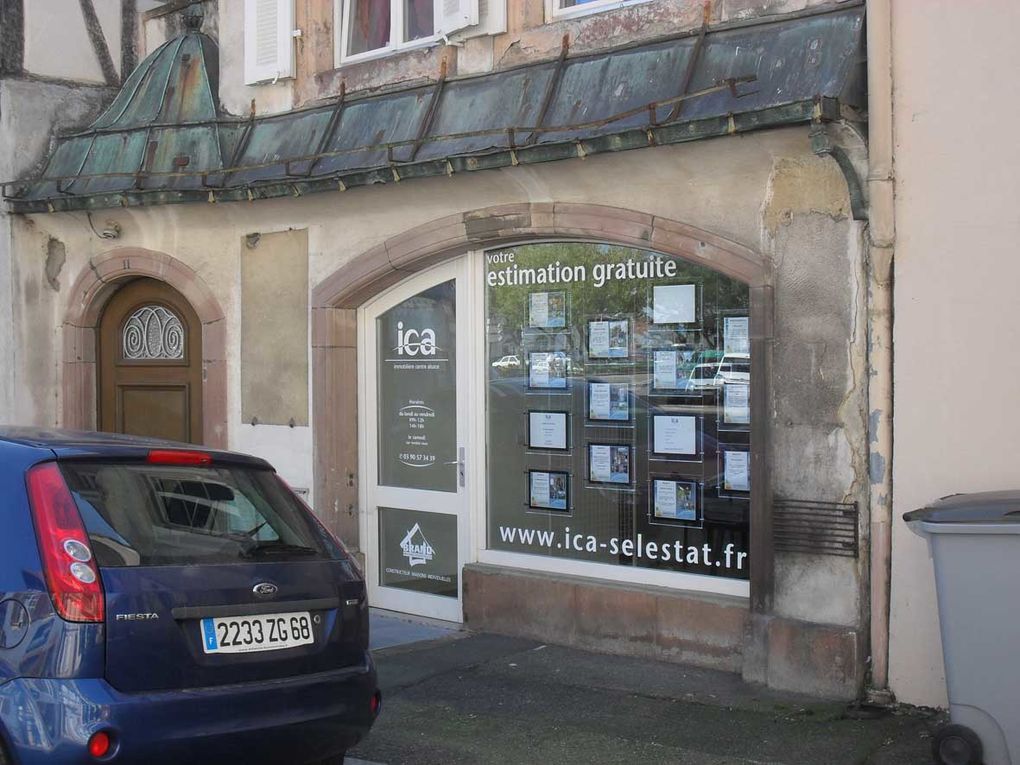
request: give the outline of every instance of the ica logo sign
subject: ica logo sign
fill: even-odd
[[[405,330],[403,321],[397,323],[397,346],[396,350],[399,355],[416,356],[435,356],[437,350],[435,330],[429,328],[418,330],[409,328]]]

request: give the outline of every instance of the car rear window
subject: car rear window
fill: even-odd
[[[189,467],[125,463],[74,463],[61,463],[62,470],[79,509],[99,566],[113,567],[173,565],[329,558],[321,538],[322,533],[303,505],[285,488],[273,472],[234,466]]]

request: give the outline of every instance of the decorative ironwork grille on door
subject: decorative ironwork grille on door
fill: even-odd
[[[122,334],[122,349],[124,358],[128,360],[183,360],[185,353],[185,330],[179,317],[162,305],[148,305],[137,308],[129,317],[125,323]]]

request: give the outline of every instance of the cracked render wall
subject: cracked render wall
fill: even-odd
[[[0,78],[0,180],[10,180],[40,170],[41,160],[50,150],[50,140],[57,132],[88,124],[114,95],[111,89],[18,78]],[[28,256],[29,263],[22,257],[15,257],[16,248],[22,246],[14,240],[13,222],[4,205],[0,205],[0,361],[0,422],[9,423],[31,421],[52,424],[52,420],[38,419],[38,415],[50,409],[43,401],[37,408],[35,399],[39,396],[29,381],[47,377],[50,371],[40,367],[51,363],[48,359],[40,361],[24,357],[26,348],[34,348],[36,341],[49,342],[49,327],[39,328],[24,324],[24,308],[38,300],[40,288],[49,283],[46,277],[24,279],[22,269],[37,259],[44,264],[50,254],[44,250]],[[52,281],[59,281],[60,273],[52,256],[48,265]]]
[[[94,218],[118,222],[123,232],[115,244],[95,237],[79,212],[17,217],[17,310],[34,330],[19,337],[34,390],[22,409],[43,424],[59,419],[60,327],[67,308],[67,290],[90,261],[118,247],[139,247],[166,253],[190,266],[216,295],[227,319],[229,447],[259,454],[282,465],[284,477],[302,486],[312,463],[311,427],[254,426],[242,423],[240,400],[241,259],[247,234],[307,228],[309,290],[353,258],[397,234],[446,216],[491,206],[527,202],[589,203],[621,207],[690,224],[765,253],[775,264],[776,319],[772,471],[777,496],[840,502],[866,499],[862,260],[858,225],[849,220],[847,190],[833,160],[812,156],[808,128],[798,127],[668,147],[661,147],[289,199],[245,203],[182,205],[97,211]],[[792,619],[858,628],[863,626],[861,565],[857,560],[781,554],[777,561],[776,613]],[[55,291],[46,276],[46,259],[60,256],[51,241],[60,241],[66,258]]]

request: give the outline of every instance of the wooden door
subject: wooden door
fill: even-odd
[[[183,442],[202,443],[202,366],[201,325],[194,310],[178,292],[158,280],[143,278],[128,283],[113,295],[102,315],[99,334],[99,428],[104,431],[164,438]]]

